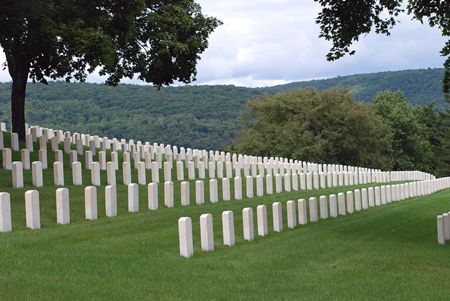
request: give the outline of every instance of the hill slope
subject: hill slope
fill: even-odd
[[[300,87],[313,86],[321,90],[342,85],[349,85],[354,92],[357,100],[370,101],[378,91],[391,90],[403,90],[410,103],[423,105],[435,101],[435,109],[442,109],[446,104],[442,93],[441,84],[444,69],[422,69],[357,75],[293,83],[265,88],[250,88],[231,86],[196,86],[166,87],[159,90],[151,86],[131,85],[122,85],[111,87],[99,84],[52,82],[48,86],[40,84],[29,84],[27,92],[26,115],[28,124],[60,129],[69,131],[96,134],[102,136],[160,142],[174,145],[205,149],[216,149],[225,147],[231,143],[235,133],[240,127],[238,117],[244,108],[246,101],[267,92],[272,93],[281,92]],[[10,124],[10,83],[0,83],[0,119]]]

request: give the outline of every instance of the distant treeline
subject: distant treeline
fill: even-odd
[[[270,94],[286,91],[293,88],[309,86],[315,87],[320,91],[337,86],[348,85],[358,101],[370,102],[378,91],[389,90],[393,91],[402,90],[408,100],[413,104],[424,105],[435,101],[434,110],[441,110],[446,105],[442,91],[443,69],[427,69],[357,75],[310,81],[264,88],[248,88],[229,85],[165,87],[158,90],[152,86],[130,85],[123,84],[113,88],[102,84],[51,82],[47,85],[30,83],[27,88],[26,119],[28,124],[74,132],[87,133],[104,136],[162,143],[209,150],[222,149],[232,144],[236,133],[243,127],[238,118],[243,111],[248,100],[260,97],[266,92]],[[0,83],[0,119],[10,125],[10,103],[11,83]]]

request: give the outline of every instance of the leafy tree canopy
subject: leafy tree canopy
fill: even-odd
[[[6,56],[4,67],[8,69],[12,79],[12,93],[11,97],[13,131],[18,132],[20,138],[24,140],[24,110],[26,83],[28,78],[45,83],[48,78],[62,78],[84,81],[88,73],[92,72],[99,67],[101,75],[108,75],[107,84],[117,85],[122,77],[137,77],[142,80],[157,86],[172,84],[175,80],[186,83],[195,80],[197,59],[208,46],[207,37],[221,22],[215,18],[204,16],[201,11],[201,7],[192,0],[117,0],[113,1],[95,0],[4,0],[0,12],[0,44]]]
[[[326,58],[331,61],[336,60],[347,54],[353,55],[355,51],[350,49],[353,42],[358,41],[360,35],[368,34],[374,27],[375,33],[389,35],[392,28],[398,22],[397,18],[399,14],[406,13],[422,23],[426,20],[431,27],[438,27],[441,31],[443,36],[450,37],[450,1],[442,0],[431,1],[427,0],[354,0],[350,1],[346,0],[314,0],[322,5],[322,10],[316,19],[316,23],[320,24],[321,31],[320,36],[328,40],[332,41],[332,46]],[[440,55],[448,57],[444,63],[445,71],[443,85],[443,91],[448,95],[450,92],[450,39],[443,47]],[[406,10],[402,8],[403,2],[407,2]]]
[[[374,111],[371,107],[363,103],[357,103],[347,86],[342,88],[334,88],[320,92],[313,88],[296,89],[289,92],[281,93],[271,96],[267,94],[248,103],[246,113],[241,117],[247,128],[239,133],[234,147],[236,151],[248,154],[263,156],[275,156],[315,162],[341,164],[389,169],[391,165],[387,156],[390,150],[391,130]]]

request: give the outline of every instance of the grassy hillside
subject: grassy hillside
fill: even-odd
[[[74,132],[87,132],[103,136],[157,142],[202,149],[219,149],[231,144],[236,133],[241,127],[238,118],[248,100],[267,92],[272,93],[281,92],[297,87],[314,86],[321,90],[342,85],[350,85],[358,100],[370,101],[377,92],[389,89],[393,91],[403,90],[408,100],[415,104],[425,104],[435,101],[435,109],[442,109],[446,104],[443,97],[441,83],[444,69],[429,69],[427,70],[412,70],[366,74],[303,82],[264,88],[249,88],[230,86],[198,86],[166,87],[159,90],[153,87],[136,85],[121,85],[114,87],[96,84],[65,83],[61,82],[51,83],[47,86],[40,84],[29,84],[27,90],[26,117],[28,123]],[[0,119],[10,125],[10,83],[0,83]]]
[[[0,233],[0,300],[446,300],[450,292],[447,282],[450,275],[449,245],[437,245],[436,228],[436,216],[450,209],[450,190],[444,190],[432,195],[412,198],[301,226],[289,230],[286,219],[286,201],[354,190],[376,184],[328,188],[319,190],[288,192],[225,202],[220,196],[217,204],[209,203],[206,196],[204,205],[194,205],[195,191],[191,180],[191,206],[180,206],[179,181],[175,181],[175,208],[163,207],[163,193],[159,184],[159,209],[153,212],[147,209],[147,186],[139,186],[140,212],[134,213],[127,212],[127,189],[125,185],[117,185],[118,213],[117,217],[105,217],[104,210],[105,174],[102,170],[102,185],[97,187],[99,219],[90,221],[84,219],[84,189],[90,181],[90,174],[83,169],[83,186],[72,186],[68,155],[64,154],[65,187],[70,191],[71,224],[56,225],[55,187],[51,168],[45,171],[44,187],[36,188],[31,185],[31,172],[25,171],[25,188],[12,188],[11,171],[0,169],[1,191],[11,193],[13,232]],[[243,241],[241,209],[252,206],[256,226],[256,205],[267,205],[269,234],[263,238],[256,235],[254,241]],[[194,257],[187,259],[179,256],[177,220],[184,215],[193,219],[194,243]],[[32,230],[25,228],[24,192],[31,189],[38,189],[40,197],[41,230]],[[213,214],[215,251],[203,253],[200,248],[199,216],[204,213]],[[221,213],[225,210],[233,210],[235,217],[236,246],[230,247],[222,245]],[[283,203],[283,232],[272,232],[272,204],[275,200]],[[49,148],[49,167],[53,162],[54,157]],[[13,152],[14,160],[20,158],[19,152]],[[32,152],[32,161],[37,160],[37,152]],[[209,195],[208,185],[205,185],[205,196]],[[118,170],[117,179],[120,184],[121,174]],[[137,176],[133,169],[134,182]],[[7,145],[9,136],[5,133]],[[82,163],[85,157],[79,156]]]

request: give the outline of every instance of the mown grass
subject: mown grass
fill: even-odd
[[[53,185],[53,176],[51,168],[45,173],[44,188],[31,187],[31,177],[25,173],[25,188],[11,189],[11,171],[0,170],[1,190],[11,193],[13,220],[13,232],[0,233],[0,300],[447,300],[450,292],[448,281],[450,273],[449,245],[437,245],[436,226],[436,215],[450,210],[450,191],[446,190],[424,197],[418,197],[313,223],[288,230],[286,218],[286,201],[353,190],[364,185],[308,191],[299,191],[224,202],[219,193],[219,204],[209,204],[207,179],[205,179],[205,205],[195,205],[195,188],[191,183],[191,206],[180,206],[180,194],[175,193],[175,208],[163,207],[162,183],[159,187],[159,211],[147,210],[147,186],[140,186],[140,212],[127,213],[127,190],[125,185],[118,185],[118,216],[110,218],[104,215],[104,180],[98,188],[99,219],[91,222],[84,219],[84,188],[90,180],[90,174],[83,169],[84,186],[71,186],[70,168],[65,171],[65,186],[70,190],[71,223],[67,225],[56,224],[55,192],[58,187]],[[250,242],[242,240],[242,212],[243,207],[252,207],[256,218],[256,205],[265,204],[268,208],[269,235]],[[40,192],[42,230],[30,230],[25,227],[24,192],[34,188]],[[177,220],[182,216],[189,216],[193,219],[194,242],[194,257],[187,259],[179,255]],[[204,212],[213,214],[215,247],[214,252],[202,252],[200,247],[199,218]],[[233,210],[235,217],[236,246],[230,247],[222,245],[221,213],[225,210]],[[275,200],[283,203],[283,233],[272,232],[271,205]],[[53,157],[49,151],[49,168]],[[177,190],[180,182],[174,180]],[[121,173],[116,176],[120,184]]]

